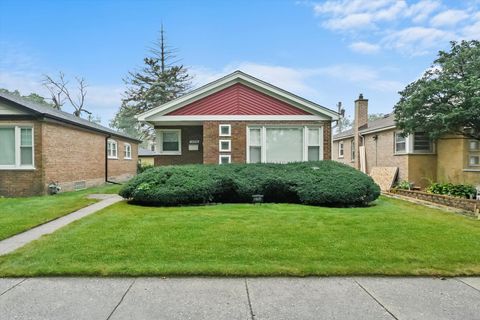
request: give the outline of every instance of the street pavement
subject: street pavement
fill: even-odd
[[[439,320],[443,319],[480,320],[480,277],[460,278],[378,277],[237,278],[55,278],[0,278],[0,319],[63,319],[103,319],[248,319],[404,319]]]

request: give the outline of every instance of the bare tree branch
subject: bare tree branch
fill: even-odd
[[[75,110],[73,113],[75,116],[80,117],[83,112],[90,114],[92,113],[84,109],[85,98],[87,93],[87,85],[85,79],[78,77],[74,77],[78,85],[77,89],[78,93],[75,100],[68,88],[68,82],[65,78],[65,74],[59,71],[59,76],[58,81],[47,75],[44,76],[43,84],[50,92],[52,96],[52,100],[55,105],[57,109],[62,109],[61,108],[67,99]]]

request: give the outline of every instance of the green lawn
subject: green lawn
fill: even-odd
[[[480,221],[394,199],[382,197],[370,208],[326,208],[287,204],[266,204],[262,205],[236,204],[209,206],[158,208],[135,206],[122,202],[76,222],[9,255],[0,258],[0,276],[79,275],[129,276],[192,275],[224,276],[299,275],[480,275]]]
[[[61,193],[53,196],[42,196],[19,198],[0,198],[0,240],[11,236],[43,223],[75,211],[99,200],[87,199],[87,194],[98,193],[117,193],[120,188],[118,185],[107,185],[101,187],[85,189],[81,191]]]

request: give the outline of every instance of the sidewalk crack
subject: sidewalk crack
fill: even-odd
[[[356,280],[354,278],[354,282],[363,290],[378,304],[389,314],[396,320],[398,320],[398,318],[391,312],[376,298],[364,287]]]
[[[134,279],[125,292],[122,296],[120,300],[116,306],[114,308],[109,315],[106,320],[109,320],[120,305],[123,301],[125,297],[131,288],[134,284],[136,280],[137,279]]]
[[[24,279],[20,281],[11,287],[4,291],[0,293],[0,297],[1,296],[5,294],[16,287],[21,284],[28,279],[26,278],[24,278]]]
[[[479,292],[480,292],[480,290],[475,287],[474,287],[471,285],[458,278],[453,278],[457,281]]]
[[[252,305],[250,297],[248,285],[247,278],[245,278],[245,286],[246,290],[247,298],[250,314],[252,320],[255,320],[255,315],[253,311]]]

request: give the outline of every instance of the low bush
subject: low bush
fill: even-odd
[[[136,203],[147,205],[160,205],[165,206],[212,203],[244,203],[252,202],[252,195],[263,194],[265,202],[288,203],[300,203],[312,205],[343,206],[360,206],[365,205],[378,198],[380,192],[379,188],[370,177],[346,165],[331,161],[312,162],[281,164],[248,164],[165,166],[152,168],[140,174],[124,186],[120,192],[121,196]]]
[[[456,197],[469,198],[474,196],[477,192],[475,187],[471,185],[467,185],[457,184],[457,185],[450,183],[431,183],[429,187],[425,190],[430,193],[453,196]]]

